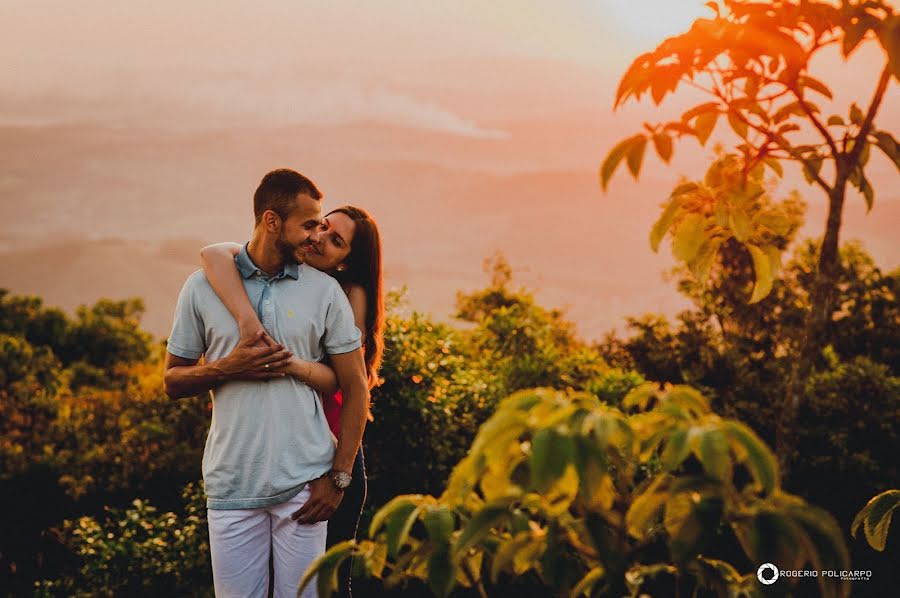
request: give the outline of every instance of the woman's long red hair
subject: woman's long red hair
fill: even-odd
[[[334,277],[343,285],[352,284],[360,285],[365,290],[366,300],[364,356],[369,388],[379,385],[379,372],[384,350],[384,308],[381,240],[377,224],[370,214],[363,209],[351,206],[343,206],[331,211],[330,214],[338,212],[347,215],[355,224],[355,230],[351,243],[351,250],[344,262],[348,268],[334,273]]]

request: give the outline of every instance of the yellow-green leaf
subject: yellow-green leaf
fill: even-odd
[[[687,263],[693,259],[706,239],[706,222],[704,217],[698,214],[690,214],[682,220],[677,229],[673,243],[673,253],[676,258]]]
[[[738,462],[744,463],[762,490],[767,494],[771,494],[779,484],[779,474],[776,460],[773,454],[766,444],[748,427],[738,421],[728,421],[723,425],[733,452]]]
[[[711,476],[723,481],[727,481],[731,479],[732,465],[727,439],[721,430],[714,428],[705,431],[701,436],[695,454],[702,464],[706,472]]]
[[[772,158],[768,158],[764,159],[765,166],[767,166],[780,177],[784,177],[784,172],[779,160]]]
[[[650,244],[653,251],[657,253],[660,243],[671,227],[681,207],[681,203],[677,196],[673,196],[667,204],[661,216],[652,227],[650,235]]]
[[[749,303],[755,303],[760,301],[768,295],[771,290],[774,283],[774,276],[771,270],[771,264],[768,256],[764,250],[754,245],[745,244],[750,253],[753,261],[755,273],[755,282]]]
[[[572,598],[576,598],[582,596],[591,596],[591,591],[598,581],[603,578],[605,571],[602,565],[597,565],[586,574],[571,591],[570,596]]]
[[[655,521],[669,497],[668,486],[669,480],[668,476],[659,476],[643,492],[634,498],[626,515],[626,525],[629,533],[638,540],[643,539],[650,530],[651,526]]]
[[[745,212],[740,208],[736,206],[731,209],[729,216],[729,222],[732,233],[738,241],[743,242],[747,241],[753,233],[753,228],[751,220]]]
[[[893,513],[900,505],[900,490],[893,489],[884,492],[872,498],[854,519],[851,528],[851,533],[855,538],[860,524],[863,525],[866,538],[871,547],[879,551],[884,551],[886,545],[887,537]]]

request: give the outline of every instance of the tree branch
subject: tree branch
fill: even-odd
[[[874,118],[885,94],[887,86],[891,76],[890,65],[885,65],[865,118],[858,134],[854,140],[853,147],[847,158],[847,164],[851,167],[856,164],[866,143],[866,139],[871,129]]]
[[[754,124],[738,110],[734,110],[737,117],[751,128],[765,135],[777,144],[779,148],[785,151],[795,159],[806,165],[806,159],[781,135],[764,127]],[[831,187],[823,180],[819,174],[808,171],[816,183],[827,193],[831,194]]]
[[[815,115],[807,103],[794,85],[789,85],[790,90],[798,100],[800,105],[804,112],[825,140],[831,150],[833,157],[837,159],[839,152],[834,140],[828,131],[821,122]]]

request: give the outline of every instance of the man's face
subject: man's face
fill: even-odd
[[[295,209],[284,219],[275,244],[286,263],[302,263],[306,250],[311,242],[316,240],[315,236],[321,222],[321,202],[305,194],[297,195]]]

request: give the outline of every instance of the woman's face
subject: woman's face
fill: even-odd
[[[344,262],[349,254],[356,226],[354,221],[348,216],[341,212],[334,212],[325,217],[310,246],[305,255],[305,263],[323,272],[333,273],[346,267]]]

